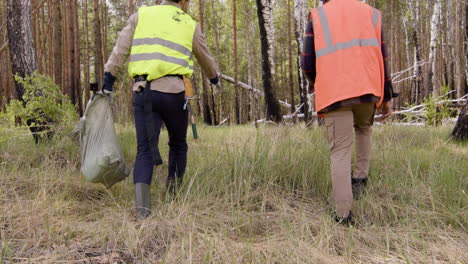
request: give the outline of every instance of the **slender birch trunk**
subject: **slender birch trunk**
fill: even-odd
[[[298,55],[302,54],[303,44],[303,36],[305,31],[305,27],[307,20],[307,0],[294,0],[294,11],[295,31],[295,35],[297,46],[297,51]],[[307,122],[309,118],[309,107],[307,97],[307,81],[301,69],[300,56],[296,56],[296,60],[298,72],[298,84],[299,103],[302,104],[301,111],[305,116],[305,122]]]
[[[277,122],[281,122],[282,117],[278,100],[276,96],[275,79],[274,47],[274,33],[272,7],[272,0],[256,0],[261,40],[262,58],[263,82],[266,107],[266,115],[267,119]]]
[[[437,55],[438,41],[440,25],[441,4],[441,0],[436,0],[434,5],[434,9],[431,21],[431,26],[430,51],[429,56],[430,68],[428,72],[427,78],[426,95],[430,95],[431,89],[434,96],[438,96],[440,92],[440,86],[438,78],[437,67]]]

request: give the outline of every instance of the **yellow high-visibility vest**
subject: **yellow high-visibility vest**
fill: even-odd
[[[196,27],[196,22],[186,13],[181,9],[175,6],[169,5],[157,5],[159,6],[143,7],[138,10],[138,22],[133,39],[128,70],[129,74],[133,78],[138,75],[147,75],[147,80],[154,80],[167,75],[182,75],[187,77],[191,77],[193,70],[192,45]]]

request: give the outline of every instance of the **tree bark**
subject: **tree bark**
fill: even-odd
[[[297,50],[298,54],[302,54],[303,44],[303,36],[304,34],[307,15],[307,4],[306,0],[294,0],[294,5],[295,35],[297,46]],[[307,81],[301,69],[301,65],[300,56],[297,56],[296,61],[297,61],[298,77],[298,84],[300,104],[302,104],[301,111],[304,115],[304,119],[307,124],[309,117],[309,108],[307,94]]]
[[[203,94],[202,97],[203,111],[203,115],[205,124],[209,125],[213,125],[213,120],[211,116],[211,112],[209,102],[209,97],[208,86],[206,78],[204,73],[202,69],[201,71],[201,78]],[[204,27],[204,0],[199,0],[199,13],[200,25],[202,32],[205,32]]]
[[[236,124],[241,124],[242,122],[240,113],[239,98],[239,89],[237,84],[238,80],[238,66],[237,45],[237,32],[236,5],[236,1],[232,0],[232,8],[233,16],[232,14],[233,36],[233,55],[234,77],[234,81],[235,103],[235,114]]]
[[[439,30],[440,22],[441,4],[440,0],[436,0],[434,5],[434,9],[431,22],[431,29],[430,47],[429,60],[430,64],[426,80],[426,95],[428,96],[432,90],[433,96],[438,96],[440,93],[440,86],[438,78],[437,70],[436,65],[437,67],[437,59],[436,61],[438,42]]]
[[[81,84],[81,71],[80,67],[81,63],[80,48],[80,32],[79,19],[78,2],[77,0],[73,0],[73,17],[73,23],[74,27],[73,42],[74,55],[73,66],[73,88],[76,100],[75,105],[77,106],[79,115],[82,116],[83,114],[83,102]]]
[[[95,55],[94,59],[95,81],[98,85],[98,89],[102,89],[101,88],[103,84],[102,82],[103,74],[103,60],[102,47],[101,24],[99,8],[99,0],[94,0],[94,51]]]
[[[460,113],[456,124],[453,131],[452,132],[452,137],[453,137],[458,140],[468,140],[468,100],[467,102]]]
[[[62,68],[63,70],[62,59],[63,55],[62,51],[62,47],[63,43],[61,35],[62,35],[61,24],[62,24],[61,20],[62,20],[60,0],[53,0],[52,16],[53,22],[53,29],[52,27],[54,37],[53,40],[53,47],[54,47],[53,51],[54,63],[54,80],[57,85],[62,86]]]
[[[292,49],[292,38],[291,33],[292,35],[292,31],[291,18],[292,20],[291,11],[291,0],[287,1],[288,22],[288,54],[289,74],[289,78],[290,96],[291,110],[291,114],[295,113],[295,107],[294,88],[293,71],[293,67],[292,56],[293,58]]]
[[[132,116],[133,110],[132,104],[132,100],[133,96],[132,95],[133,91],[132,88],[133,84],[133,80],[130,79],[128,82],[128,85],[126,93],[127,93],[126,99],[127,105],[127,112],[129,116]],[[135,4],[134,0],[128,0],[128,11],[127,9],[128,15],[129,17],[135,13]]]
[[[278,100],[276,97],[275,80],[275,72],[273,40],[274,32],[272,17],[272,0],[256,0],[257,6],[257,10],[260,32],[261,40],[262,60],[263,80],[266,109],[266,119],[278,122],[282,121],[282,117]]]
[[[463,89],[465,91],[461,93],[467,92],[466,91],[468,86],[468,5],[465,5],[465,31],[464,38],[465,56],[465,81]]]
[[[33,49],[34,45],[30,17],[31,4],[29,0],[8,0],[7,15],[8,19],[7,24],[10,55],[10,59],[13,73],[18,75],[24,78],[25,76],[34,74],[33,73],[37,70],[36,57]],[[25,90],[25,89],[21,83],[15,81],[16,93],[16,98],[22,100]]]
[[[83,0],[83,4],[84,6],[83,10],[84,30],[85,37],[84,38],[85,42],[84,65],[84,84],[83,88],[85,92],[85,93],[84,99],[87,103],[90,98],[90,91],[89,87],[90,81],[90,58],[89,51],[90,47],[89,38],[89,31],[88,14],[89,16],[88,9],[88,0]]]
[[[420,24],[419,5],[419,0],[410,0],[410,8],[412,15],[412,23],[411,21],[412,29],[412,37],[414,48],[413,76],[416,76],[412,82],[412,98],[411,102],[417,104],[421,103],[424,95],[422,89],[423,85],[423,81],[421,71],[421,47],[418,29],[418,25]]]
[[[213,18],[211,20],[211,26],[215,33],[216,52],[216,56],[215,61],[219,68],[219,72],[222,72],[221,64],[220,43],[220,33],[219,26],[221,23],[218,17],[216,7],[215,9],[214,3],[218,1],[214,0],[211,0],[211,9],[213,14]],[[223,111],[224,105],[224,91],[221,91],[217,96],[212,86],[211,92],[212,92],[211,96],[212,100],[213,112],[215,123],[218,124],[222,120],[224,109]],[[218,101],[218,105],[216,105],[216,101]]]
[[[35,53],[33,47],[34,47],[30,16],[31,14],[31,6],[29,0],[8,0],[7,24],[11,65],[12,67],[12,73],[23,78],[27,76],[33,75],[37,68]],[[41,122],[33,119],[25,120],[35,140],[36,144],[43,138],[41,132],[50,130],[49,129],[46,122]],[[25,87],[20,83],[15,80],[16,98],[26,104],[24,99]],[[49,139],[52,137],[53,133],[50,131],[44,135]],[[37,109],[36,111],[41,111],[41,109]]]
[[[450,56],[443,56],[448,60],[446,61],[447,67],[447,84],[450,89],[456,89],[455,85],[456,73],[456,64],[459,59],[455,57],[455,49],[454,45],[456,41],[456,34],[455,25],[458,25],[458,18],[459,16],[456,11],[457,7],[457,2],[451,1],[446,3],[446,17],[445,22],[446,26],[447,44],[447,51]]]
[[[101,18],[101,26],[102,31],[101,35],[102,41],[102,65],[104,65],[106,60],[108,57],[107,43],[108,37],[108,9],[107,5],[106,0],[101,0],[101,8],[100,8],[102,13]]]

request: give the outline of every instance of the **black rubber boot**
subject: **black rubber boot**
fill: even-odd
[[[135,201],[137,218],[138,220],[142,220],[148,217],[151,213],[151,202],[150,189],[150,185],[142,183],[136,183],[135,186]]]
[[[351,211],[347,217],[339,217],[335,214],[337,213],[335,211],[333,217],[336,222],[343,225],[350,227],[350,226],[354,226],[355,224],[354,220],[352,216],[352,215]]]
[[[173,179],[168,179],[166,183],[166,192],[168,196],[168,198],[172,200],[176,198],[178,194],[182,184],[182,177],[178,177]]]
[[[353,199],[355,200],[359,200],[365,191],[366,185],[367,187],[368,178],[363,178],[355,179],[357,178],[352,178],[352,187]]]

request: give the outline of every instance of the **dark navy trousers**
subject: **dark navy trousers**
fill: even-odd
[[[188,123],[188,111],[184,110],[185,98],[185,92],[174,94],[164,93],[156,91],[150,91],[149,95],[152,103],[152,112],[151,114],[154,119],[154,127],[158,140],[160,133],[161,127],[163,123],[165,124],[169,135],[169,147],[168,180],[178,177],[182,177],[185,171],[187,160],[187,152],[188,148],[186,139]],[[133,99],[133,104],[134,118],[137,140],[137,153],[134,170],[134,183],[140,183],[151,184],[154,165],[150,144],[158,144],[159,140],[155,142],[149,142],[147,134],[147,125],[145,121],[144,100],[144,96],[143,92],[135,92]]]

